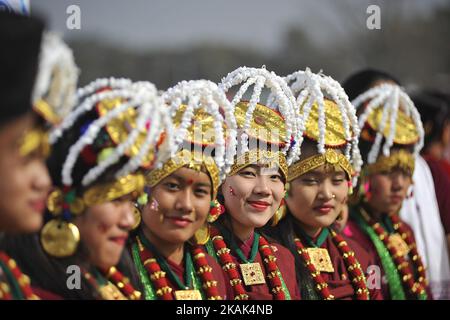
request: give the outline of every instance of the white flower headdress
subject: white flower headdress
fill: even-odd
[[[245,118],[245,123],[241,129],[244,133],[241,137],[241,142],[242,152],[245,152],[247,147],[248,131],[250,127],[252,117],[257,105],[261,99],[262,89],[266,87],[270,90],[270,96],[263,104],[279,111],[285,122],[286,126],[286,135],[282,151],[286,157],[287,163],[290,164],[295,157],[295,152],[296,148],[292,148],[291,138],[293,137],[295,144],[301,134],[298,130],[297,118],[295,115],[295,99],[291,91],[284,80],[273,72],[268,71],[265,67],[259,68],[240,67],[227,75],[221,82],[219,86],[224,92],[228,92],[233,86],[240,86],[237,92],[232,99],[231,104],[235,109],[236,104],[240,102],[244,95],[248,90],[250,86],[254,85]]]
[[[164,101],[169,107],[169,112],[172,118],[179,111],[181,105],[186,105],[180,124],[174,131],[174,141],[171,149],[172,155],[179,149],[187,135],[188,128],[195,120],[195,110],[202,109],[213,117],[214,121],[214,145],[215,151],[214,156],[214,160],[220,173],[220,179],[224,178],[228,172],[233,162],[236,151],[236,121],[233,112],[232,106],[226,97],[224,92],[218,88],[216,84],[210,81],[204,80],[194,80],[190,81],[182,81],[173,87],[168,89],[162,96]],[[226,123],[226,133],[223,129],[223,123]],[[229,143],[224,140],[226,136]]]
[[[93,110],[98,103],[105,100],[120,99],[124,101],[89,124],[88,128],[70,148],[62,167],[62,182],[64,186],[71,186],[73,182],[72,173],[76,162],[82,150],[88,145],[92,144],[102,128],[130,108],[135,108],[137,112],[136,122],[134,127],[129,130],[127,138],[118,145],[114,149],[106,158],[100,161],[85,174],[81,181],[83,187],[91,184],[112,165],[118,161],[136,141],[140,133],[146,132],[144,141],[140,146],[139,152],[133,156],[130,156],[128,161],[121,169],[116,172],[115,177],[119,178],[132,172],[140,166],[144,157],[148,154],[150,148],[155,146],[164,130],[166,134],[164,143],[170,146],[172,139],[171,121],[164,109],[164,104],[154,85],[148,82],[132,82],[127,79],[110,79],[98,79],[85,87],[78,90],[77,95],[78,104],[62,123],[51,132],[49,141],[53,144],[59,140],[65,131],[69,129],[82,115]],[[158,152],[157,161],[163,161]]]
[[[326,97],[335,102],[339,109],[342,119],[342,123],[346,142],[345,156],[358,174],[362,165],[362,160],[358,145],[358,139],[360,130],[358,124],[355,109],[350,102],[346,93],[339,83],[330,77],[321,73],[315,74],[308,68],[304,71],[298,71],[293,73],[285,78],[296,98],[296,104],[300,110],[300,115],[301,119],[299,123],[301,126],[299,131],[303,133],[313,105],[316,103],[318,107],[318,127],[319,131],[318,138],[318,151],[321,155],[325,153],[326,116],[325,107],[325,99]],[[296,147],[300,149],[303,140],[302,137]],[[302,152],[299,149],[297,153],[296,161]],[[356,184],[356,176],[353,183]]]
[[[43,100],[48,104],[52,111],[60,120],[66,116],[75,104],[77,83],[79,74],[79,70],[75,63],[72,51],[55,32],[44,32],[39,59],[39,66],[33,93],[33,103],[36,104],[39,100]]]
[[[384,132],[389,117],[389,132],[383,145],[382,152],[384,156],[390,156],[390,150],[394,143],[394,139],[396,131],[398,115],[400,110],[405,113],[407,117],[411,117],[416,128],[419,138],[414,148],[414,153],[417,157],[424,143],[424,131],[420,115],[409,96],[402,88],[395,84],[388,83],[384,83],[370,89],[356,97],[352,102],[356,108],[360,107],[365,101],[370,101],[359,118],[359,127],[362,129],[374,109],[380,107],[382,108],[382,115],[380,124],[376,134],[375,140],[368,155],[367,163],[372,164],[376,162],[379,155]]]

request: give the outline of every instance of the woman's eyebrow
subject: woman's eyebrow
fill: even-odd
[[[182,177],[176,174],[173,174],[165,178],[165,180],[173,179],[180,183],[186,182],[184,181],[186,180]]]
[[[197,186],[204,187],[209,187],[210,189],[211,185],[210,183],[200,182],[198,183],[193,183]]]
[[[304,174],[306,175],[310,175],[323,176],[325,173],[320,170],[316,169],[310,171],[306,173]]]

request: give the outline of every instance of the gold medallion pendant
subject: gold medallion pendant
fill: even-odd
[[[389,246],[395,248],[397,252],[398,256],[402,256],[402,257],[406,256],[409,252],[409,248],[405,241],[402,238],[400,234],[396,233],[395,233],[389,236]]]
[[[99,290],[100,295],[101,295],[104,300],[127,300],[126,298],[118,288],[113,284],[109,282],[107,283],[109,284],[100,287]]]
[[[329,255],[328,250],[323,248],[308,248],[307,251],[312,263],[318,272],[334,272],[334,268],[332,264],[331,259]]]
[[[77,249],[80,238],[80,234],[78,229],[75,224],[61,220],[56,219],[52,219],[47,223],[43,226],[41,233],[40,238],[43,249],[49,254],[55,257],[61,258],[68,257],[74,254]]]
[[[240,267],[243,278],[245,285],[249,286],[259,284],[264,284],[266,283],[263,272],[262,273],[261,265],[258,263],[247,263],[245,264],[240,264]]]
[[[177,300],[202,300],[202,298],[201,294],[199,290],[178,290],[174,292],[176,301]]]

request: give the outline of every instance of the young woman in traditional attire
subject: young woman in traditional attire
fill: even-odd
[[[338,231],[333,229],[333,224],[344,209],[349,195],[352,191],[352,185],[361,166],[361,158],[358,147],[358,136],[359,130],[354,109],[340,85],[335,80],[322,74],[315,74],[308,69],[291,74],[285,78],[297,99],[299,114],[305,125],[300,130],[303,134],[303,139],[299,140],[297,146],[300,150],[293,164],[289,166],[288,183],[288,190],[285,201],[286,216],[275,226],[273,233],[283,245],[287,246],[296,257],[300,289],[304,299],[352,299],[367,300],[380,298],[378,291],[368,289],[365,276],[372,259],[358,244],[342,235]]]
[[[291,156],[291,136],[296,133],[297,125],[293,105],[294,99],[288,87],[282,79],[264,68],[260,69],[242,67],[232,72],[222,81],[221,86],[226,92],[236,85],[241,85],[232,102],[239,131],[238,151],[230,172],[220,188],[218,200],[221,215],[211,228],[211,240],[206,245],[209,252],[215,256],[225,271],[232,287],[234,299],[241,300],[291,300],[299,298],[295,272],[292,268],[294,259],[287,249],[267,238],[260,230],[274,215],[279,208],[285,192],[284,187],[287,175],[287,164],[286,155]],[[274,95],[277,107],[272,109],[260,103],[261,92],[264,87],[269,88]],[[255,85],[249,102],[241,99],[251,84]]]
[[[415,164],[415,159],[423,145],[423,129],[419,114],[407,94],[394,81],[384,78],[374,82],[352,101],[355,107],[359,108],[360,146],[365,164],[361,173],[358,191],[350,209],[350,220],[348,224],[352,238],[377,257],[378,268],[373,270],[372,284],[383,288],[383,296],[387,299],[401,300],[406,299],[430,299],[424,265],[419,254],[412,230],[398,215],[404,200],[410,192]]]
[[[38,59],[44,25],[40,20],[4,12],[0,12],[0,40],[2,47],[0,54],[0,91],[2,99],[0,111],[0,246],[0,300],[21,299],[38,299],[37,293],[31,286],[28,276],[23,274],[20,267],[5,250],[4,239],[6,235],[36,232],[42,225],[46,198],[51,186],[51,181],[45,163],[45,158],[48,152],[48,141],[43,122],[32,110],[32,96],[38,65]]]
[[[144,298],[150,300],[204,300],[230,299],[232,294],[220,266],[206,251],[203,246],[209,238],[207,219],[216,209],[214,205],[218,188],[230,165],[233,153],[227,157],[227,149],[233,151],[233,145],[227,145],[226,141],[235,142],[236,126],[230,103],[214,83],[204,80],[181,82],[163,94],[163,98],[168,106],[166,112],[172,115],[175,140],[172,146],[172,157],[160,166],[147,174],[147,198],[141,198],[138,204],[142,219],[130,247],[134,262],[139,272],[139,276],[143,287]]]

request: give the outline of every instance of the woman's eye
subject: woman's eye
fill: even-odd
[[[302,179],[303,182],[307,184],[313,184],[318,182],[317,179],[310,178],[309,178]]]
[[[256,176],[254,172],[250,171],[244,171],[240,172],[240,174],[241,176],[252,177]]]
[[[177,190],[179,189],[179,185],[175,183],[173,183],[169,182],[165,184],[166,188],[169,190]]]
[[[115,206],[119,206],[128,201],[125,199],[123,198],[125,197],[119,197],[121,198],[117,198],[111,201]]]
[[[344,178],[334,178],[333,181],[333,183],[339,184],[343,182],[344,182]]]
[[[209,191],[204,189],[197,189],[196,191],[195,189],[195,193],[197,196],[201,196],[201,197],[209,195]]]
[[[32,162],[32,161],[40,159],[37,152],[33,152],[23,156],[20,156],[20,162],[25,165],[26,165]]]
[[[281,176],[277,174],[276,175],[272,175],[271,178],[273,180],[281,180]]]

